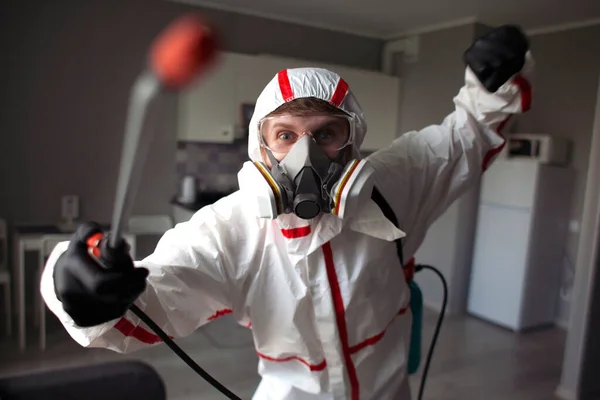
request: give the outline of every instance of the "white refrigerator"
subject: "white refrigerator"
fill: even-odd
[[[498,160],[483,174],[467,308],[469,314],[515,331],[553,324],[555,319],[563,264],[565,243],[567,236],[574,177],[573,170],[569,168],[542,164],[534,160],[508,159]]]

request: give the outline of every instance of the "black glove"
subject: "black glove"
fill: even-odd
[[[477,39],[466,51],[463,56],[464,61],[471,69],[483,85],[489,92],[494,93],[514,75],[521,71],[525,63],[525,56],[529,48],[529,43],[525,35],[519,27],[512,25],[504,25],[493,30]]]
[[[127,243],[121,239],[118,245],[113,249],[109,249],[104,245],[101,258],[106,267],[101,266],[88,252],[87,239],[93,235],[102,231],[98,225],[93,223],[85,223],[80,225],[72,237],[68,248],[58,259],[54,268],[54,281],[56,297],[62,302],[64,310],[70,315],[78,326],[87,327],[98,325],[123,316],[129,307],[145,289],[148,270],[144,268],[135,268],[129,253]],[[108,244],[108,239],[102,242]]]

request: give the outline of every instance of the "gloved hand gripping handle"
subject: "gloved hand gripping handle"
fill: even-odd
[[[530,45],[527,37],[520,27],[515,25],[503,25],[492,30],[476,39],[470,47],[464,52],[463,57],[464,62],[471,69],[478,79],[488,92],[494,93],[515,74],[519,73],[525,64],[526,58],[526,54],[529,50]]]

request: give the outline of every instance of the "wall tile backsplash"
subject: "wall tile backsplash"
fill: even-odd
[[[176,158],[176,162],[177,174],[180,181],[183,176],[188,175],[196,176],[199,191],[207,191],[209,192],[220,191],[230,192],[238,189],[237,174],[245,161],[249,160],[248,153],[248,144],[247,140],[236,140],[235,142],[226,144],[212,143],[179,142]]]
[[[197,177],[197,187],[200,192],[230,192],[238,189],[237,173],[241,168],[244,162],[249,160],[247,139],[240,139],[232,143],[223,144],[213,143],[179,142],[176,157],[176,164],[178,179],[178,183],[186,175],[192,175]],[[363,152],[363,156],[368,155],[368,152]]]

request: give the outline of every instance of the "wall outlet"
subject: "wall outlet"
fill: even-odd
[[[63,220],[70,221],[76,220],[79,216],[79,197],[76,195],[66,195],[62,197],[61,208],[61,216]]]
[[[578,220],[571,220],[569,223],[569,231],[572,233],[579,233],[580,228],[580,224]]]
[[[418,61],[419,45],[419,36],[413,36],[405,39],[404,58],[405,63],[414,63]]]

